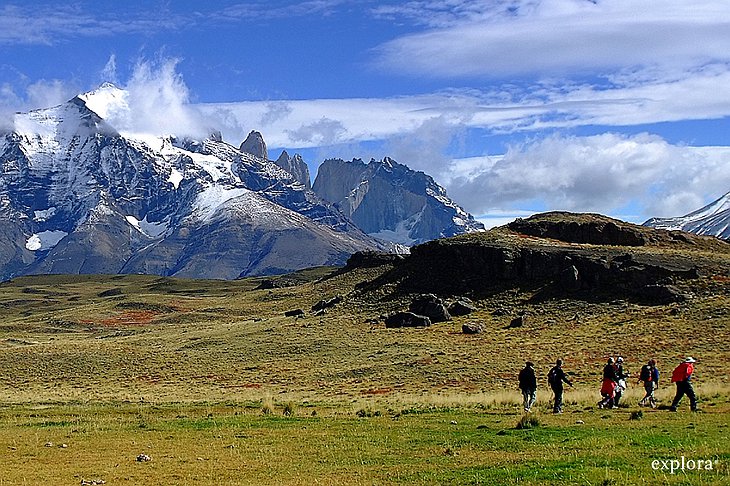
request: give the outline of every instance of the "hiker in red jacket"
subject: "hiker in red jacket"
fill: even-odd
[[[684,361],[677,366],[673,372],[671,381],[676,384],[676,394],[670,409],[671,411],[676,412],[679,403],[685,394],[690,398],[690,407],[692,411],[697,411],[697,399],[691,383],[691,376],[694,370],[695,359],[691,357],[687,357]]]

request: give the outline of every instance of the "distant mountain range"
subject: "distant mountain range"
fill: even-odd
[[[660,229],[675,230],[681,230],[702,235],[716,236],[730,241],[730,192],[710,204],[702,208],[692,212],[684,216],[671,218],[652,218],[645,222],[643,225]]]
[[[387,159],[381,162],[325,162],[312,191],[307,165],[300,156],[284,152],[274,161],[269,160],[265,142],[259,132],[252,132],[238,148],[227,143],[216,133],[203,140],[168,137],[124,136],[100,116],[109,104],[124,105],[126,92],[108,84],[58,106],[14,115],[13,129],[0,134],[0,279],[32,273],[136,273],[229,279],[241,276],[275,274],[317,265],[344,263],[350,254],[358,250],[404,251],[406,245],[484,228],[449,199],[432,178]]]

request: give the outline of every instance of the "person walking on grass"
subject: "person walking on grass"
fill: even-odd
[[[674,399],[670,408],[671,411],[676,412],[679,403],[685,394],[689,397],[690,403],[690,409],[693,411],[697,411],[697,400],[691,381],[691,377],[694,371],[694,363],[697,361],[691,357],[687,357],[684,361],[677,366],[673,372],[671,381],[676,384],[676,394]]]
[[[520,372],[518,377],[519,383],[519,387],[522,392],[523,398],[524,412],[529,413],[533,404],[535,403],[536,397],[537,380],[536,377],[533,362],[527,361],[525,367]]]
[[[555,366],[550,370],[547,376],[548,382],[554,394],[554,400],[553,413],[557,414],[562,413],[563,397],[564,388],[562,383],[566,383],[572,387],[572,382],[567,377],[562,368],[562,360],[558,359]]]
[[[623,365],[624,361],[624,357],[618,356],[614,365],[616,377],[616,389],[613,404],[614,408],[618,408],[620,400],[624,391],[626,390],[627,386],[626,379],[629,375],[629,373],[624,371]]]
[[[656,360],[650,359],[647,364],[641,368],[638,383],[644,382],[645,395],[639,403],[639,406],[644,406],[648,404],[651,408],[656,408],[657,404],[654,395],[655,390],[658,388],[658,384],[660,372],[659,371],[656,364]]]
[[[614,403],[618,379],[616,373],[615,363],[613,357],[609,357],[606,364],[603,369],[603,373],[602,382],[600,390],[602,400],[598,402],[598,408],[617,408]]]

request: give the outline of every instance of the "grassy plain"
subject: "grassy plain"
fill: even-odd
[[[19,278],[0,286],[0,484],[75,484],[96,479],[119,484],[730,484],[730,352],[730,300],[725,279],[712,275],[695,284],[708,289],[685,302],[663,306],[642,306],[621,300],[608,303],[561,300],[535,301],[529,291],[507,291],[477,301],[478,312],[424,329],[385,329],[379,315],[406,307],[407,297],[384,289],[363,293],[354,290],[356,283],[376,278],[383,269],[363,269],[320,280],[331,269],[314,269],[298,274],[299,286],[256,290],[261,278],[230,282],[181,280],[144,276],[45,276]],[[702,412],[691,415],[685,402],[680,413],[644,409],[641,419],[630,420],[641,394],[634,384],[622,409],[611,411],[596,410],[600,372],[605,356],[622,354],[634,373],[650,356],[658,359],[665,385],[658,394],[665,406],[673,393],[667,381],[672,368],[686,354],[699,358],[696,374]],[[559,356],[577,385],[566,392],[566,414],[548,414],[550,396],[542,379],[535,428],[516,430],[521,414],[515,376],[526,359],[533,361],[542,376]],[[670,472],[651,468],[652,460],[680,459],[713,460],[713,471]],[[339,294],[347,295],[345,301],[318,317],[308,310],[315,302]],[[467,336],[460,331],[464,322],[483,322],[488,332]],[[529,317],[521,329],[507,326],[518,311]],[[284,317],[285,310],[304,309],[303,318]],[[151,462],[135,462],[139,453],[149,454]]]

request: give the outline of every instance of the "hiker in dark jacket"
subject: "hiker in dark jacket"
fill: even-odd
[[[658,387],[659,376],[660,374],[654,359],[650,359],[647,364],[641,368],[638,383],[643,381],[645,390],[645,395],[639,403],[639,406],[643,406],[647,404],[652,408],[657,408],[656,400],[654,396],[654,392]]]
[[[518,377],[520,390],[522,391],[524,407],[524,412],[528,414],[536,399],[536,395],[537,381],[534,368],[534,363],[527,361],[525,367],[520,372]]]
[[[617,408],[614,403],[616,390],[618,379],[616,372],[615,363],[613,358],[609,356],[607,363],[604,367],[601,387],[600,392],[603,398],[598,403],[598,408]]]
[[[558,359],[555,366],[548,372],[548,381],[554,394],[554,400],[553,413],[562,413],[563,397],[563,383],[566,383],[572,387],[572,382],[567,377],[562,368],[563,360]]]
[[[670,408],[671,411],[676,412],[678,404],[685,394],[690,398],[690,407],[692,411],[697,411],[697,400],[691,381],[691,376],[694,370],[695,359],[691,357],[687,357],[681,364],[677,366],[673,372],[671,381],[676,383],[676,389],[677,389],[675,397]]]

